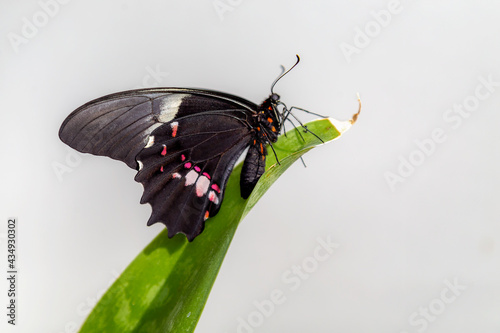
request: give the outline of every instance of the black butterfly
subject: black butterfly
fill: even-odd
[[[143,184],[145,190],[140,203],[151,203],[152,214],[147,224],[151,225],[159,221],[167,226],[169,238],[182,232],[190,242],[203,231],[205,220],[217,214],[223,200],[225,187],[235,162],[248,146],[248,150],[243,166],[240,181],[241,197],[248,198],[265,169],[266,144],[276,142],[284,122],[290,113],[280,101],[280,97],[271,90],[271,94],[262,104],[258,105],[237,96],[214,91],[182,88],[154,88],[126,91],[101,97],[78,108],[65,119],[59,131],[59,137],[64,143],[81,152],[110,157],[124,162],[130,167],[138,170],[135,180]],[[272,87],[282,77],[284,73],[274,82]],[[280,112],[278,105],[284,106]]]

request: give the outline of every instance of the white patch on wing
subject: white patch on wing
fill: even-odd
[[[145,147],[143,148],[148,148],[152,146],[153,146],[154,142],[154,136],[149,136],[148,141]]]
[[[138,166],[138,170],[140,171],[143,167],[143,163],[141,161],[137,160]]]
[[[215,192],[211,190],[209,193],[208,197],[210,201],[216,204],[220,203],[219,202],[219,200]]]
[[[185,178],[186,178],[185,186],[189,186],[194,184],[198,178],[199,174],[194,170],[190,170],[192,171],[189,171]]]
[[[160,115],[158,116],[158,120],[163,123],[166,123],[174,119],[177,114],[179,110],[179,106],[181,105],[183,98],[189,96],[189,94],[170,94],[165,96],[161,102],[160,107]]]
[[[200,197],[204,195],[207,191],[209,187],[210,183],[210,180],[205,176],[200,176],[197,181],[196,184],[196,193],[198,197]]]
[[[177,178],[181,178],[182,176],[178,173],[177,172],[172,174],[172,178],[175,178],[173,179]]]

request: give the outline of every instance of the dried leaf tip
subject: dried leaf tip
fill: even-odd
[[[356,93],[358,99],[359,107],[357,113],[355,113],[352,117],[350,121],[351,125],[355,123],[356,122],[359,115],[361,111],[361,105],[362,107],[361,100],[359,94],[360,93]]]
[[[354,114],[350,120],[344,121],[340,121],[332,118],[328,118],[333,125],[339,132],[341,134],[345,133],[346,131],[350,129],[352,125],[356,122],[359,115],[361,111],[361,100],[359,94],[360,93],[357,93],[358,101],[359,105],[357,113]]]

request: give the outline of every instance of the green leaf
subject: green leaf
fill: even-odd
[[[205,231],[190,244],[181,233],[168,240],[166,229],[160,233],[133,261],[104,295],[89,316],[81,329],[80,333],[110,332],[193,332],[199,319],[230,243],[240,221],[257,202],[272,184],[290,165],[315,146],[322,143],[319,139],[300,128],[288,132],[286,136],[282,135],[273,146],[280,161],[278,166],[270,148],[265,172],[247,201],[240,197],[239,181],[241,170],[241,164],[235,167],[229,179],[223,204],[218,214],[207,221]],[[337,138],[350,126],[351,122],[338,122],[328,119],[323,119],[308,123],[307,128],[327,142]]]

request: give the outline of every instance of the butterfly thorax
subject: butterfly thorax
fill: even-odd
[[[281,124],[276,107],[277,97],[279,100],[279,95],[273,94],[268,98],[260,105],[258,109],[257,120],[258,125],[256,128],[258,139],[263,142],[276,142],[281,128]]]

